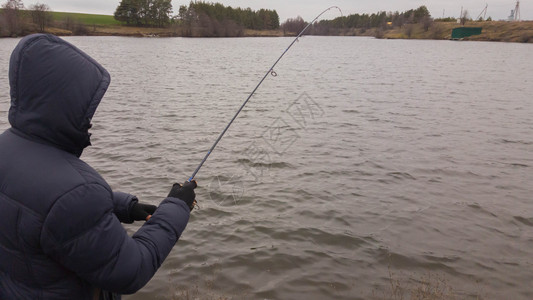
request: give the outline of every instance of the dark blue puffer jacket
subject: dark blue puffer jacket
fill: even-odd
[[[165,198],[155,213],[131,238],[119,222],[132,223],[128,212],[137,199],[129,194],[114,192],[96,171],[79,159],[84,148],[90,144],[88,131],[92,117],[110,82],[109,73],[94,60],[80,50],[63,40],[51,35],[30,35],[21,40],[11,56],[10,67],[11,106],[9,112],[9,120],[12,127],[0,135],[0,299],[97,299],[102,290],[120,294],[134,293],[147,283],[165,259],[185,228],[189,217],[189,209],[183,201],[173,198]]]

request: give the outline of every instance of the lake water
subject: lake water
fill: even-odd
[[[397,290],[406,297],[427,284],[464,299],[533,299],[533,45],[478,42],[388,40],[347,37],[304,37],[295,45],[275,69],[277,76],[269,76],[197,175],[200,210],[195,210],[183,236],[154,278],[138,293],[124,299],[181,299],[187,297],[205,299],[390,299]],[[288,38],[193,39],[177,38],[71,37],[65,38],[97,59],[110,71],[113,81],[93,120],[93,145],[81,157],[99,171],[114,189],[136,194],[142,201],[158,204],[174,182],[187,180],[228,121],[275,60],[292,40]],[[7,73],[9,54],[19,40],[0,39],[0,130],[8,129],[7,112],[9,106]],[[132,234],[138,225],[127,226]]]

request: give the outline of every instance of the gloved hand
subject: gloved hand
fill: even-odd
[[[183,201],[187,204],[191,211],[194,207],[196,205],[195,194],[194,190],[197,186],[196,180],[192,180],[194,181],[186,182],[182,185],[178,183],[176,183],[173,185],[171,190],[167,197],[170,197],[177,198]]]
[[[157,206],[137,202],[135,203],[134,203],[130,211],[130,218],[136,221],[148,221],[157,208]]]

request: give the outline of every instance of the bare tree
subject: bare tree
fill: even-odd
[[[90,31],[89,30],[83,23],[69,16],[65,18],[64,18],[60,24],[59,25],[60,27],[69,31],[74,35],[88,35]]]
[[[281,26],[283,30],[284,34],[287,33],[296,33],[296,34],[300,32],[307,26],[307,24],[303,19],[301,16],[299,16],[295,18],[290,18],[285,21]]]
[[[427,32],[428,32],[430,28],[433,24],[433,19],[431,17],[427,16],[424,16],[421,21],[423,25],[424,31]]]
[[[51,17],[49,5],[37,3],[32,5],[29,8],[33,23],[37,25],[39,30],[39,32],[44,32],[46,26],[48,26],[50,22],[52,17]]]
[[[404,28],[404,31],[407,37],[410,38],[411,38],[414,30],[414,25],[412,24],[406,24]]]
[[[463,27],[465,25],[469,18],[469,14],[467,10],[464,10],[460,18],[460,23]]]
[[[5,28],[5,34],[10,36],[14,36],[22,34],[23,29],[23,20],[22,11],[21,11],[24,7],[22,0],[9,0],[2,5],[3,10],[2,11],[2,18],[3,24]]]

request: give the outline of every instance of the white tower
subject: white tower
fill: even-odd
[[[511,10],[511,13],[508,19],[510,21],[520,21],[520,1],[518,1],[517,0],[516,5],[514,10]]]
[[[514,21],[520,21],[520,1],[517,0],[517,1],[514,12]]]

